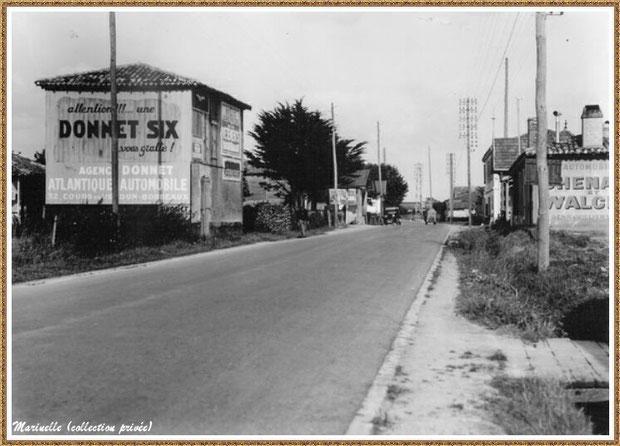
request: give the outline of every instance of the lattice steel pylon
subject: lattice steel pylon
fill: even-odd
[[[420,205],[420,209],[422,206],[422,182],[423,170],[422,163],[414,163],[414,183],[413,188],[414,186],[413,195],[415,197],[419,197]]]
[[[475,149],[478,143],[477,138],[477,123],[478,119],[477,112],[477,98],[468,97],[459,100],[459,139],[466,139],[467,161],[468,205],[468,223],[470,228],[472,223],[471,214],[472,207],[471,196],[471,162],[470,157],[471,151]]]

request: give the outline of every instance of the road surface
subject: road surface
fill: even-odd
[[[344,230],[325,235],[230,249],[127,268],[15,286],[12,291],[12,420],[28,424],[57,422],[66,434],[66,423],[116,426],[150,422],[150,435],[168,434],[291,435],[343,435],[361,404],[438,249],[448,231],[448,226],[405,222],[401,225]]]

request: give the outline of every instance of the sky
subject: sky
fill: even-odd
[[[483,185],[482,158],[494,136],[504,136],[504,58],[509,58],[508,93],[508,137],[525,132],[527,118],[535,116],[536,53],[534,8],[372,8],[117,8],[117,64],[141,62],[197,80],[253,106],[245,115],[245,149],[251,150],[255,143],[246,133],[252,129],[261,111],[273,109],[278,103],[303,99],[305,105],[330,117],[330,106],[333,102],[339,137],[367,142],[366,161],[377,163],[377,121],[380,125],[381,154],[385,148],[387,163],[396,166],[410,186],[406,201],[414,201],[414,163],[423,163],[423,197],[429,196],[429,170],[434,198],[447,199],[449,195],[448,153],[455,153],[456,169],[455,186],[467,185],[467,154],[464,140],[459,139],[459,98],[472,97],[478,100],[478,147],[471,152],[471,186]],[[29,157],[44,147],[45,92],[33,84],[37,79],[109,67],[110,54],[108,8],[8,8],[9,148]],[[547,8],[547,45],[547,104],[549,128],[554,127],[552,112],[558,109],[571,132],[581,134],[581,113],[585,104],[598,104],[613,127],[613,8]]]

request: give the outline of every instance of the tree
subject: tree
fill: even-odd
[[[262,111],[258,117],[259,121],[250,133],[256,142],[255,150],[245,152],[249,165],[258,168],[264,176],[272,180],[272,184],[266,186],[284,194],[286,201],[296,209],[301,208],[304,196],[308,196],[312,202],[318,201],[324,191],[333,185],[332,124],[330,120],[324,118],[319,111],[311,111],[303,105],[302,100],[296,100],[293,104],[281,103],[272,111]],[[340,139],[336,143],[339,183],[344,185],[351,174],[363,166],[362,156],[365,143],[356,143],[352,140]]]
[[[385,206],[398,206],[403,202],[404,198],[408,191],[408,185],[396,167],[388,164],[381,164],[381,173],[382,179],[386,184],[387,191],[383,191],[385,202]],[[371,169],[369,177],[369,181],[378,181],[378,169],[376,164],[369,164],[365,167]],[[378,196],[378,192],[370,195]]]

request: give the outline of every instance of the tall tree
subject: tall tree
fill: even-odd
[[[285,195],[288,202],[298,210],[301,206],[304,196],[308,196],[312,201],[317,201],[324,190],[328,189],[333,182],[333,168],[331,139],[332,125],[330,120],[324,118],[319,111],[312,111],[303,105],[302,99],[291,103],[280,103],[273,111],[262,111],[258,117],[259,121],[250,133],[257,143],[254,150],[245,152],[249,165],[258,168],[264,176],[272,180],[272,187],[277,189]],[[338,139],[336,146],[339,182],[343,184],[352,173],[363,166],[362,156],[365,143],[356,143],[352,140]]]
[[[408,184],[395,166],[381,163],[381,173],[382,179],[386,184],[387,191],[384,191],[385,203],[386,206],[398,206],[403,202],[404,198],[408,191]],[[377,164],[368,164],[366,167],[371,169],[369,177],[369,181],[379,181],[379,174]]]

